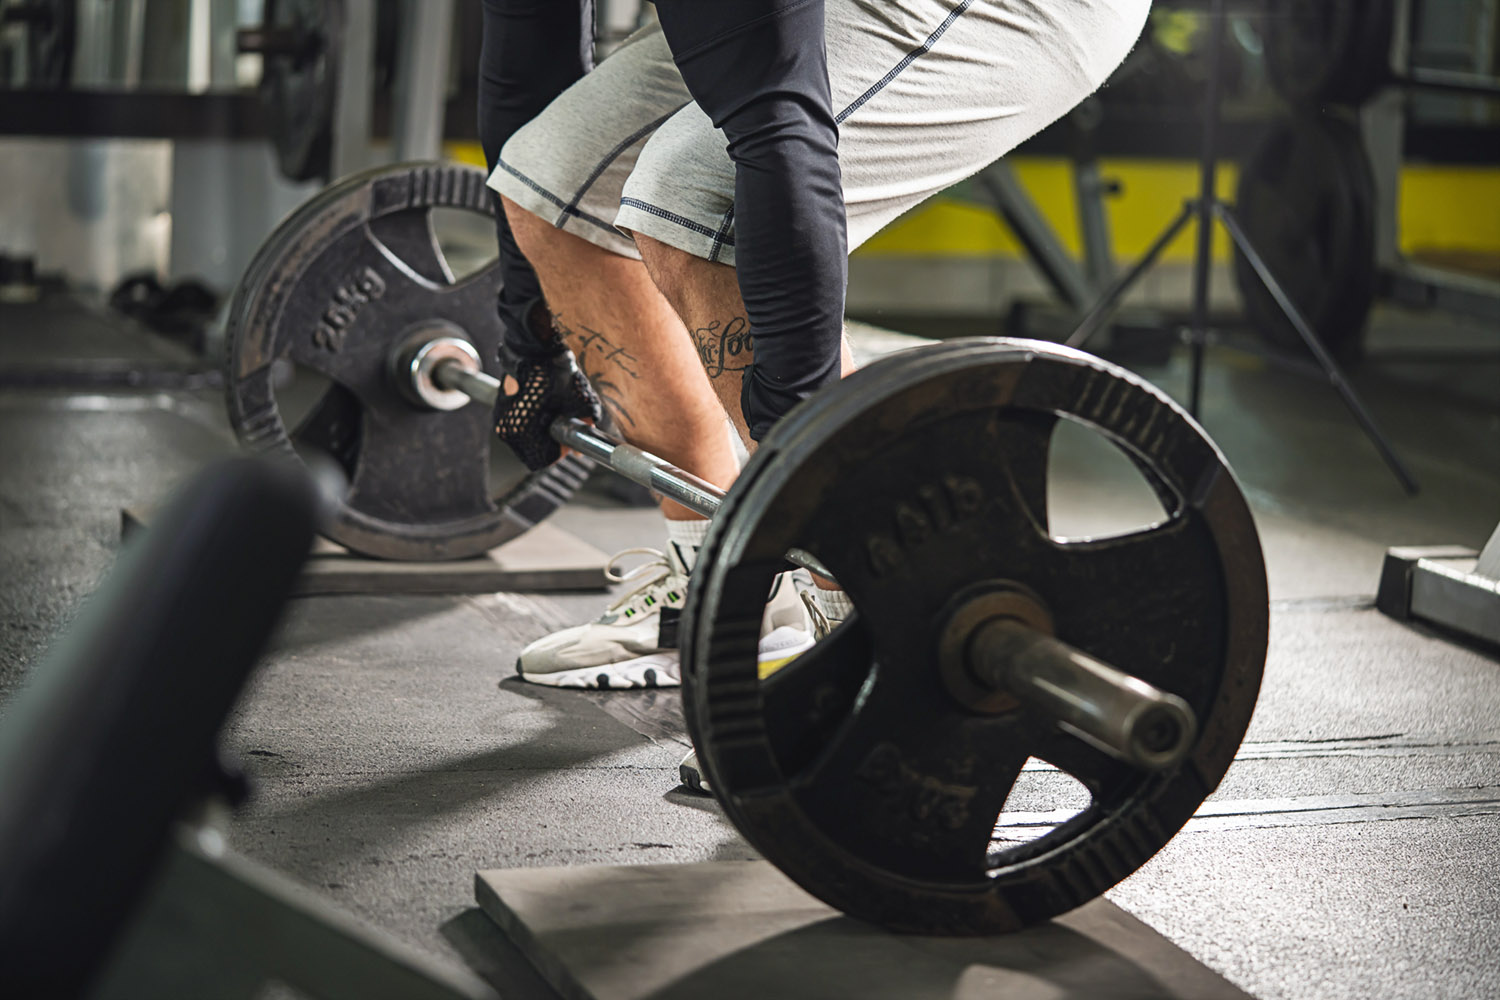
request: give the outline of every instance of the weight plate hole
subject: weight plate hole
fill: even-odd
[[[316,455],[331,457],[342,469],[346,478],[352,478],[358,459],[363,417],[362,409],[356,397],[346,388],[309,369],[297,366],[282,391],[289,404],[286,410],[289,425],[295,428],[291,435],[293,446],[306,463]]]
[[[1028,758],[1011,790],[997,819],[991,843],[991,854],[1022,850],[1082,813],[1093,803],[1093,797],[1084,784],[1069,774],[1037,758]]]
[[[1126,453],[1105,436],[1078,421],[1059,420],[1052,436],[1048,465],[1046,505],[1050,535],[1059,541],[1114,537],[1135,533],[1163,523],[1176,512],[1176,500],[1169,509],[1156,489]]]
[[[493,220],[466,209],[443,207],[436,207],[430,210],[432,230],[455,281],[461,281],[484,268],[495,259],[495,232]]]

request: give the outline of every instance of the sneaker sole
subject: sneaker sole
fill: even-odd
[[[758,678],[763,681],[810,649],[817,643],[809,634],[806,641],[794,647],[787,647],[777,650],[770,654],[762,654],[758,664]]]
[[[635,659],[609,664],[542,673],[529,673],[523,670],[518,659],[516,667],[517,674],[525,681],[547,686],[576,689],[622,690],[675,687],[681,685],[678,677],[667,669],[670,665],[675,672],[675,655],[649,654]]]
[[[673,655],[659,653],[611,664],[542,673],[526,673],[517,660],[516,671],[523,680],[547,686],[577,689],[623,690],[680,686],[680,680],[667,669],[675,666]],[[805,643],[777,650],[758,662],[758,676],[763,681],[816,644],[810,636]]]

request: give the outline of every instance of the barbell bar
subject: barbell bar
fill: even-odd
[[[1057,722],[1060,727],[1121,760],[1145,770],[1161,770],[1177,765],[1190,750],[1197,730],[1196,718],[1185,700],[1090,656],[1035,627],[1037,616],[1014,616],[1002,610],[987,614],[977,603],[971,614],[960,608],[954,617],[965,624],[956,644],[961,669],[986,692],[1005,692]],[[476,402],[493,407],[503,389],[502,381],[484,372],[478,352],[465,340],[451,336],[419,337],[398,348],[389,367],[401,394],[416,405],[446,410]],[[555,421],[549,430],[556,442],[604,465],[620,475],[712,519],[726,497],[721,489],[649,452],[619,440],[575,417]],[[788,561],[830,580],[833,576],[812,554],[796,549],[787,553]]]

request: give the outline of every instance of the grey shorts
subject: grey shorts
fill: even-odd
[[[1100,85],[1131,49],[1144,24],[1151,0],[826,0],[826,41],[833,99],[840,123],[840,160],[851,250],[921,201],[982,169],[1068,111]],[[638,232],[710,261],[734,264],[734,171],[723,136],[690,98],[659,28],[650,26],[638,32],[508,141],[489,185],[536,216],[615,253],[639,258],[631,235]]]

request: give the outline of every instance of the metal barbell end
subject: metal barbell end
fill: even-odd
[[[1013,694],[1017,699],[1057,720],[1058,726],[1117,758],[1146,770],[1162,770],[1178,764],[1190,751],[1197,732],[1197,720],[1190,706],[1181,698],[1092,657],[1058,639],[1010,618],[997,618],[983,624],[973,631],[968,646],[968,669],[981,684]]]

